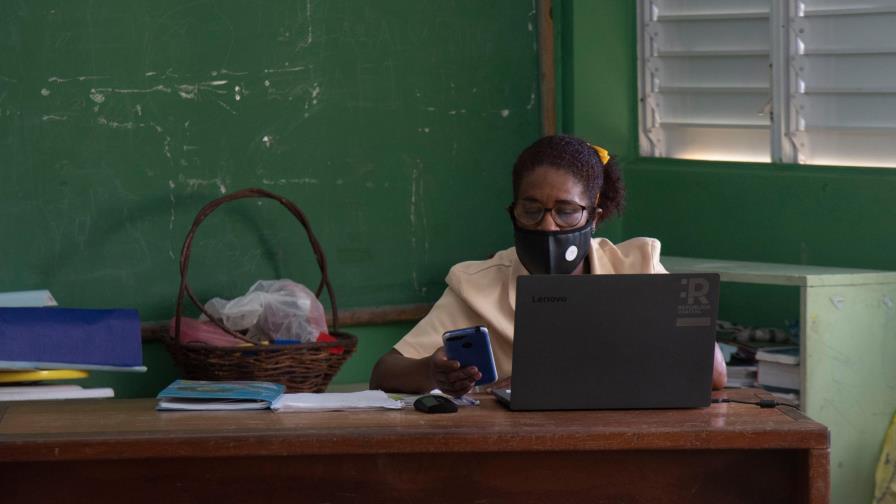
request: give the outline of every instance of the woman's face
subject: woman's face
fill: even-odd
[[[584,187],[569,172],[549,166],[540,166],[532,171],[522,178],[516,200],[516,206],[521,207],[530,207],[537,208],[538,204],[546,210],[540,221],[534,224],[526,223],[517,217],[517,225],[523,228],[544,231],[553,231],[583,226],[589,215],[587,211],[582,212],[581,207],[589,208],[597,203],[589,201]],[[554,214],[564,220],[560,212],[567,212],[565,225],[558,225],[549,209],[555,209]],[[581,211],[577,219],[568,212]],[[569,224],[575,219],[575,225]]]

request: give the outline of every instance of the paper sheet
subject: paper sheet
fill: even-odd
[[[358,392],[346,393],[300,393],[284,394],[273,403],[271,407],[274,411],[289,412],[305,412],[348,410],[369,409],[402,409],[402,402],[389,398],[382,390],[368,390]]]

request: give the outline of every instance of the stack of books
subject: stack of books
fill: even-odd
[[[754,364],[736,364],[727,366],[727,386],[731,388],[751,388],[756,386],[757,372],[757,366]]]
[[[282,384],[256,381],[218,381],[176,380],[158,394],[157,410],[164,411],[227,410],[257,410],[268,409],[285,412],[312,412],[369,409],[399,409],[403,407],[402,401],[390,397],[380,390],[368,390],[346,393],[285,393],[285,388]]]
[[[13,293],[0,293],[0,401],[97,397],[113,397],[114,391],[110,388],[85,389],[77,385],[46,385],[41,382],[85,378],[91,370],[134,372],[144,372],[139,318],[136,310],[98,310],[59,308],[49,291],[28,291]]]
[[[784,347],[773,347],[761,349],[755,354],[758,365],[757,380],[760,386],[780,397],[798,402],[800,385],[800,355],[798,346],[786,346]]]

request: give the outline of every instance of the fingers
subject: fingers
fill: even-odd
[[[505,389],[511,387],[511,376],[506,377],[502,378],[495,382],[491,384],[485,386],[485,391],[490,392],[496,389]]]
[[[464,393],[470,390],[477,380],[481,379],[482,375],[474,365],[463,369],[447,372],[437,372],[434,374],[435,382],[440,389],[447,392],[446,389],[454,391],[463,390]]]
[[[452,382],[458,382],[472,379],[474,382],[481,378],[481,374],[475,366],[469,366],[469,367],[454,371],[446,374],[447,381]]]
[[[464,381],[444,384],[439,387],[442,392],[455,397],[460,397],[470,392],[473,388],[475,381],[471,380],[466,380]]]
[[[432,355],[430,360],[432,376],[434,382],[441,391],[452,396],[459,397],[471,391],[476,381],[481,379],[482,375],[475,366],[469,366],[465,368],[461,368],[460,362],[453,360],[449,360],[445,355],[444,348],[440,347]]]
[[[460,363],[455,360],[448,360],[443,347],[439,347],[432,355],[430,359],[433,367],[441,371],[448,371],[458,369],[460,368]]]

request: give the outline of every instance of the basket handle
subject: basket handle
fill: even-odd
[[[249,198],[267,198],[275,200],[283,206],[301,223],[305,230],[321,272],[321,280],[315,292],[316,297],[320,297],[322,290],[326,287],[331,306],[332,318],[332,332],[338,331],[338,312],[334,293],[329,279],[325,255],[304,214],[294,203],[284,197],[260,188],[248,188],[220,197],[206,204],[197,214],[185,239],[180,256],[180,281],[175,318],[175,340],[180,344],[181,321],[183,300],[185,293],[193,303],[197,307],[214,323],[229,334],[244,341],[255,344],[256,343],[241,334],[227,328],[208,313],[204,306],[196,298],[187,282],[188,270],[193,238],[200,224],[216,209],[226,203],[240,199]]]

